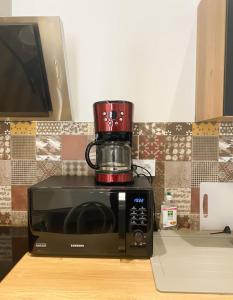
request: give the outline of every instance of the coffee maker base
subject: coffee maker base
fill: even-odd
[[[132,172],[127,172],[129,173],[115,173],[117,174],[109,173],[96,173],[96,181],[97,183],[108,184],[128,184],[133,183],[133,176]]]

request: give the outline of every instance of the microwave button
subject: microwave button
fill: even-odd
[[[141,216],[146,216],[148,214],[146,212],[140,211],[139,214]]]
[[[130,216],[136,216],[139,215],[135,212],[132,212],[131,211]]]
[[[134,205],[131,209],[130,207],[130,211],[136,211],[137,209]]]
[[[130,225],[137,225],[137,222],[135,220],[131,220],[130,223]]]
[[[145,217],[141,217],[140,215],[139,220],[142,221],[147,221],[147,218]]]
[[[141,212],[146,212],[148,210],[146,208],[142,207],[141,206],[138,210]]]
[[[143,220],[140,221],[140,226],[147,226],[147,222]]]

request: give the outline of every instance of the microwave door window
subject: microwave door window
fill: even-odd
[[[97,234],[110,233],[114,231],[116,224],[116,219],[111,209],[101,203],[95,202],[88,202],[72,208],[67,215],[64,222],[64,233],[89,234]]]
[[[51,193],[45,190],[33,192],[32,201],[30,208],[30,227],[34,235],[42,238],[40,239],[48,238],[48,251],[54,253],[60,247],[62,253],[67,251],[76,255],[113,256],[124,256],[125,252],[119,252],[119,245],[125,244],[125,237],[121,235],[121,239],[119,239],[119,224],[126,222],[119,213],[119,207],[118,194],[114,192],[107,193],[102,191],[93,191],[69,189],[59,189]],[[71,248],[71,244],[85,245],[82,248]],[[55,236],[51,233],[57,233]]]
[[[89,193],[87,198],[87,192],[84,197],[80,191],[78,198],[76,193],[68,190],[57,192],[42,192],[40,191],[34,194],[32,203],[31,224],[33,230],[36,231],[71,234],[88,235],[114,233],[118,232],[118,204],[110,196],[103,193],[98,195],[98,201],[96,201],[96,194]]]
[[[63,223],[65,218],[69,211],[69,208],[62,208],[58,209],[52,209],[45,211],[34,211],[32,215],[32,228],[34,231],[49,232],[59,233],[63,232]]]

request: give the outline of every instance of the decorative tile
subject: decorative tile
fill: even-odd
[[[87,136],[88,135],[94,135],[95,133],[94,123],[92,122],[87,122],[88,126]]]
[[[201,182],[218,182],[218,162],[204,161],[206,162],[192,162],[192,179],[191,186],[194,187],[199,187]]]
[[[153,187],[154,194],[155,206],[155,212],[156,214],[160,214],[161,212],[161,207],[162,203],[164,200],[164,192],[165,194],[164,188],[156,187],[157,186]]]
[[[200,188],[198,187],[193,187],[195,188],[191,188],[191,213],[194,214],[198,214],[200,211]]]
[[[176,135],[187,136],[192,135],[192,123],[188,122],[182,122],[178,123],[174,122],[172,123],[168,123],[166,124],[165,133],[167,135]]]
[[[11,192],[12,200],[12,210],[15,211],[26,211],[27,209],[27,198],[28,186],[12,186]]]
[[[198,214],[190,214],[189,219],[190,225],[190,229],[195,231],[199,231],[200,229],[200,215]]]
[[[21,135],[17,136],[16,135],[11,137],[11,153],[12,159],[35,159],[35,137],[33,136],[25,136]]]
[[[36,133],[36,122],[32,121],[33,122],[11,122],[10,125],[10,131],[12,135],[35,135]]]
[[[62,131],[62,122],[60,121],[37,121],[37,127],[36,134],[39,135],[60,135]]]
[[[132,138],[132,159],[138,159],[139,157],[139,137],[138,135],[134,135]]]
[[[192,128],[192,132],[193,136],[205,136],[207,135],[218,136],[219,132],[219,130],[220,124],[215,122],[206,122],[202,123],[193,123]]]
[[[233,182],[233,162],[221,162],[219,163],[218,180],[221,182]]]
[[[148,173],[144,170],[140,168],[140,166],[144,168],[150,172],[151,176],[155,176],[155,160],[137,160],[133,159],[133,164],[137,166],[138,166],[137,173],[142,173],[146,175],[147,177],[148,175]],[[136,176],[136,173],[135,174]]]
[[[28,224],[28,218],[27,211],[12,211],[12,224],[18,226],[27,226]]]
[[[165,169],[164,164],[164,162],[158,161],[157,161],[155,165],[155,176],[153,178],[153,186],[156,187],[164,187],[164,174],[165,176],[164,171],[165,173],[164,167]]]
[[[0,236],[0,250],[1,248],[0,255],[0,261],[3,262],[10,262],[12,265],[13,257],[12,241],[12,237],[7,235],[4,235],[4,234]],[[4,268],[4,264],[2,264],[3,269]]]
[[[139,135],[139,129],[140,123],[133,123],[133,135]]]
[[[0,186],[0,213],[7,212],[11,211],[11,186]]]
[[[184,228],[187,229],[190,229],[191,225],[190,215],[179,215],[179,213],[177,217],[178,229]]]
[[[193,137],[192,150],[192,160],[195,161],[199,161],[203,160],[206,161],[218,161],[218,154],[219,150],[218,143],[218,137],[212,136],[195,136]]]
[[[43,136],[37,136],[36,139],[36,160],[54,160],[56,161],[61,159],[61,137],[59,136],[45,136],[41,135]]]
[[[165,162],[165,187],[168,188],[190,188],[191,182],[191,162],[184,162],[180,161],[182,162]]]
[[[37,161],[37,165],[36,176],[37,182],[39,182],[51,176],[60,175],[62,175],[62,162],[60,161]]]
[[[233,136],[220,136],[219,139],[219,161],[222,162],[233,161]]]
[[[148,123],[139,123],[139,135],[165,135],[165,123],[159,123],[152,122]]]
[[[11,159],[10,141],[10,135],[0,135],[0,159],[6,160]]]
[[[93,170],[87,165],[86,161],[62,161],[62,175],[73,175],[82,176],[82,175],[86,176],[90,175],[94,175],[94,170]]]
[[[88,137],[85,135],[64,135],[61,137],[62,147],[62,152],[61,150],[63,160],[84,160],[85,158],[85,153],[86,147],[88,143]]]
[[[65,121],[67,122],[62,122],[61,133],[64,135],[89,135],[94,134],[94,123],[92,122],[75,122]]]
[[[15,240],[19,238],[26,238],[28,235],[28,231],[26,227],[22,228],[18,227],[14,227],[14,229],[13,227],[11,231],[11,235],[13,239],[14,240]]]
[[[177,206],[178,214],[185,215],[190,213],[191,203],[191,189],[189,188],[173,188],[171,189],[165,189],[165,193],[170,192],[172,196],[172,200],[171,203],[173,203]]]
[[[233,123],[229,122],[224,122],[226,123],[220,123],[219,134],[220,135],[233,135]]]
[[[142,159],[147,159],[164,160],[165,141],[165,137],[164,136],[148,135],[140,135],[139,138],[139,158]]]
[[[34,160],[13,160],[11,161],[12,175],[12,185],[31,185],[35,184],[36,180],[36,161]]]
[[[7,186],[11,185],[11,162],[8,160],[0,160],[0,185]]]
[[[11,225],[12,223],[12,216],[10,211],[6,211],[8,212],[0,212],[0,225]]]
[[[6,121],[0,121],[0,135],[9,135],[10,133],[10,122]]]
[[[170,161],[187,161],[191,160],[192,148],[192,137],[190,136],[186,136],[176,135],[174,136],[166,136],[165,141],[165,160]]]

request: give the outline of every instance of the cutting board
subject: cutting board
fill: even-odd
[[[200,230],[223,230],[227,224],[233,231],[233,183],[201,183],[200,186]]]
[[[184,232],[181,230],[168,230],[155,233],[153,242],[154,246],[154,255],[151,259],[152,268],[156,286],[159,291],[168,292],[204,293],[227,294],[232,294],[229,299],[233,299],[233,239],[233,234],[229,234],[211,235],[209,231],[201,231],[197,232],[189,231]],[[167,295],[163,299],[174,299]],[[222,299],[220,296],[215,299]]]

